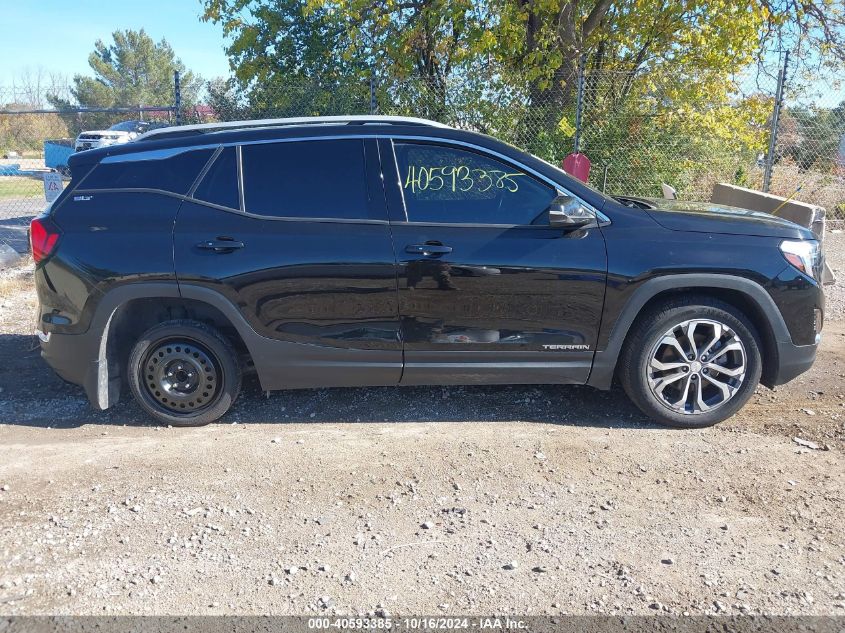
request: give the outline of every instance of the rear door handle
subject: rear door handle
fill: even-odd
[[[427,256],[448,254],[452,252],[452,247],[439,244],[425,243],[427,244],[410,244],[405,247],[405,253],[420,254]]]
[[[244,248],[245,244],[243,242],[235,240],[231,238],[224,238],[220,237],[214,240],[209,240],[198,243],[196,247],[203,250],[210,250],[219,253],[228,253],[238,249]]]

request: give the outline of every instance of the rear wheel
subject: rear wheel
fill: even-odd
[[[236,353],[230,342],[215,329],[201,322],[182,320],[175,320],[160,324],[146,331],[135,344],[129,357],[128,372],[130,386],[134,397],[145,410],[159,421],[173,426],[197,426],[207,424],[223,416],[235,401],[240,390],[241,376]]]
[[[670,300],[653,308],[637,319],[629,334],[620,359],[619,376],[626,393],[645,414],[661,424],[686,428],[707,427],[732,416],[746,403],[758,385],[762,368],[759,339],[753,325],[741,312],[729,304],[707,297]]]

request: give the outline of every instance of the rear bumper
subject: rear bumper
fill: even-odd
[[[45,294],[52,299],[49,288],[38,286],[41,308],[43,332],[39,334],[42,357],[64,380],[82,386],[93,407],[103,411],[118,402],[121,394],[120,357],[115,347],[115,336],[109,336],[112,320],[118,309],[134,299],[145,298],[179,298],[177,283],[168,281],[120,285],[99,297],[85,331],[75,333],[61,332],[62,327],[51,323],[45,316],[50,316],[50,304],[44,301]],[[39,279],[38,269],[35,278]]]
[[[107,362],[98,360],[99,337],[93,336],[89,333],[79,334],[58,334],[54,332],[47,334],[39,333],[39,337],[42,357],[63,380],[81,386],[93,407],[100,410],[106,409],[110,403],[116,402],[119,391],[119,381],[108,381],[108,373],[103,365]]]

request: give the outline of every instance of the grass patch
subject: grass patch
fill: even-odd
[[[12,277],[0,278],[0,295],[7,299],[19,299],[15,295],[31,292],[33,285],[32,274],[22,274]]]
[[[0,199],[21,198],[44,197],[43,180],[26,177],[10,176],[0,176]]]

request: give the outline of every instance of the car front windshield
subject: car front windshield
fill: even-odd
[[[142,132],[147,127],[143,122],[133,121],[126,121],[113,125],[108,129],[114,131],[135,132]]]

